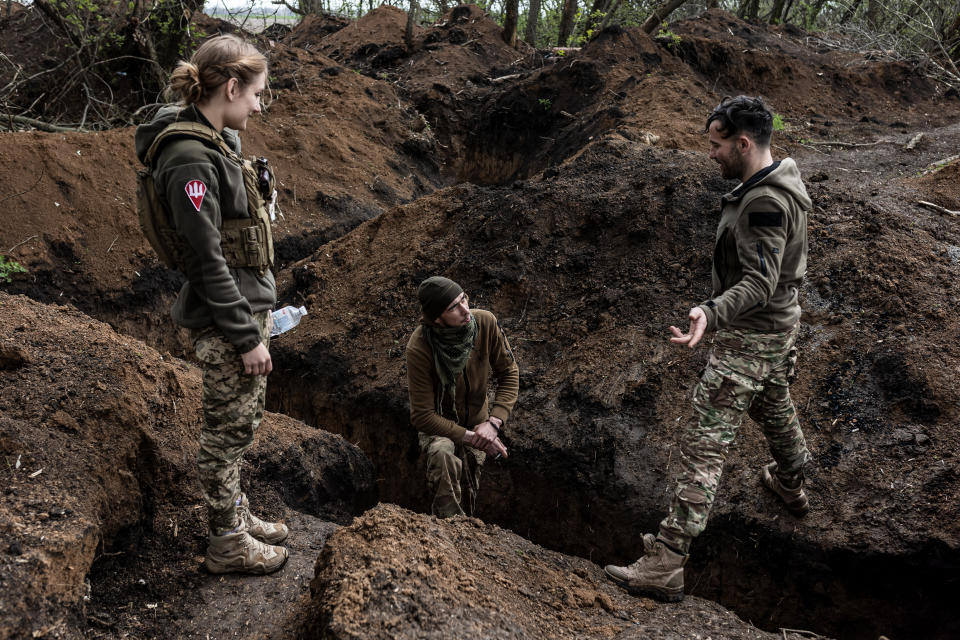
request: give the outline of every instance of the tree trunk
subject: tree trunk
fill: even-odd
[[[784,8],[785,0],[774,0],[774,1],[769,17],[768,22],[771,24],[779,24],[781,21],[781,17]]]
[[[873,28],[876,29],[879,25],[881,10],[878,0],[868,0],[868,5],[865,17],[866,22]]]
[[[412,52],[414,48],[413,34],[418,8],[417,0],[410,0],[410,5],[407,18],[404,39],[408,52]]]
[[[565,0],[564,3],[558,31],[558,46],[561,47],[567,46],[568,41],[573,32],[574,20],[577,9],[577,0]]]
[[[643,31],[649,34],[653,32],[661,23],[665,21],[672,12],[684,4],[687,0],[668,0],[664,4],[660,5],[645,21],[641,27]]]
[[[298,13],[302,15],[322,15],[324,9],[322,0],[298,0],[297,4],[300,10]]]
[[[620,5],[620,0],[614,0],[611,7],[610,6],[600,26],[601,31],[605,29],[610,23],[614,17]]]
[[[535,47],[537,46],[536,42],[537,30],[540,12],[541,0],[530,0],[529,10],[527,20],[525,39],[529,45]]]
[[[588,36],[588,33],[594,32],[602,21],[600,14],[605,14],[609,8],[610,0],[594,0],[590,9],[589,13],[584,20],[580,23],[579,33],[585,40]]]
[[[790,23],[790,16],[793,11],[794,7],[794,0],[786,0],[783,12],[782,11],[781,21],[785,24]]]
[[[502,36],[504,42],[510,46],[515,48],[517,44],[517,34],[518,16],[519,0],[506,0],[504,26]]]
[[[813,27],[823,8],[827,0],[817,0],[814,4],[809,7],[804,18],[805,22],[802,26],[806,29],[809,29]]]
[[[853,0],[845,12],[841,19],[841,23],[846,23],[850,21],[853,17],[860,5],[863,0]]]

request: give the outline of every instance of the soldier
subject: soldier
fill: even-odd
[[[204,566],[211,572],[269,573],[282,567],[289,554],[279,544],[289,535],[286,525],[264,522],[251,514],[246,496],[240,491],[239,476],[243,452],[250,446],[263,415],[266,377],[273,370],[269,347],[271,311],[276,301],[270,222],[263,196],[257,191],[257,174],[239,157],[239,139],[232,130],[245,131],[249,117],[260,112],[267,79],[267,59],[252,46],[233,35],[221,35],[205,41],[188,62],[181,62],[170,76],[170,90],[183,98],[180,105],[163,108],[153,121],[136,129],[136,151],[151,173],[157,199],[174,231],[157,254],[166,249],[187,277],[171,310],[175,322],[190,329],[195,351],[203,366],[203,417],[198,458],[201,487],[208,507],[209,537]]]
[[[802,468],[810,457],[788,389],[794,373],[800,313],[798,290],[807,266],[806,216],[812,205],[792,158],[774,162],[771,155],[772,114],[760,98],[740,97],[724,99],[707,118],[711,158],[719,164],[723,177],[741,180],[737,188],[722,197],[722,212],[714,250],[711,299],[690,310],[688,333],[671,326],[672,342],[693,348],[708,330],[717,330],[708,361],[693,394],[694,420],[690,422],[680,444],[682,455],[669,512],[656,534],[643,535],[644,556],[628,567],[606,566],[606,574],[632,592],[646,594],[669,602],[683,600],[683,569],[691,540],[703,531],[716,493],[726,453],[746,412],[761,426],[774,461],[761,468],[761,480],[797,518],[809,511]]]
[[[426,455],[428,485],[433,496],[431,512],[441,518],[461,514],[473,515],[481,468],[487,455],[507,457],[507,450],[499,437],[517,399],[519,384],[518,368],[508,342],[494,315],[486,311],[469,308],[468,298],[459,285],[447,278],[436,276],[424,280],[417,290],[422,309],[422,321],[410,337],[406,349],[408,385],[411,423],[418,430],[421,452]],[[488,407],[487,389],[491,371],[498,382],[492,406]]]

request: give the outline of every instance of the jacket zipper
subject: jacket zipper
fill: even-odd
[[[469,411],[470,389],[469,379],[467,373],[466,367],[465,366],[462,374],[464,379],[465,391],[465,395],[464,399],[466,416],[465,417],[465,422],[464,426],[469,426]]]
[[[757,243],[757,251],[759,259],[760,267],[761,274],[765,276],[767,275],[766,265],[763,253],[762,243],[759,240]]]

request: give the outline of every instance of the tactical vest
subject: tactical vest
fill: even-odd
[[[138,170],[137,183],[137,198],[139,222],[144,234],[164,265],[185,272],[186,256],[190,249],[185,240],[178,234],[158,196],[153,175],[154,158],[164,142],[177,137],[189,137],[209,143],[241,167],[247,199],[249,218],[227,219],[222,221],[220,231],[222,252],[228,266],[232,268],[255,268],[262,274],[273,266],[274,252],[270,219],[260,185],[261,178],[253,162],[244,159],[231,148],[217,131],[203,124],[192,122],[176,122],[169,125],[158,134],[145,154],[145,169]],[[273,177],[264,163],[260,169],[268,172],[264,178],[269,184],[269,189],[273,190]]]

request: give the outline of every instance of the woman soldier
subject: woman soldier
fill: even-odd
[[[238,482],[242,455],[252,443],[264,409],[266,378],[273,368],[269,351],[270,313],[276,301],[270,222],[254,167],[242,160],[237,132],[245,130],[250,116],[261,112],[261,94],[266,90],[267,60],[253,46],[230,34],[207,39],[188,62],[180,62],[170,77],[170,91],[181,96],[181,103],[164,107],[151,122],[136,129],[136,154],[147,167],[161,220],[152,222],[161,243],[146,233],[162,258],[164,250],[187,277],[171,310],[174,321],[190,330],[196,353],[203,366],[203,417],[198,462],[202,490],[208,506],[209,538],[204,566],[211,572],[271,573],[282,567],[289,554],[279,544],[289,535],[286,525],[264,522],[253,516]]]

